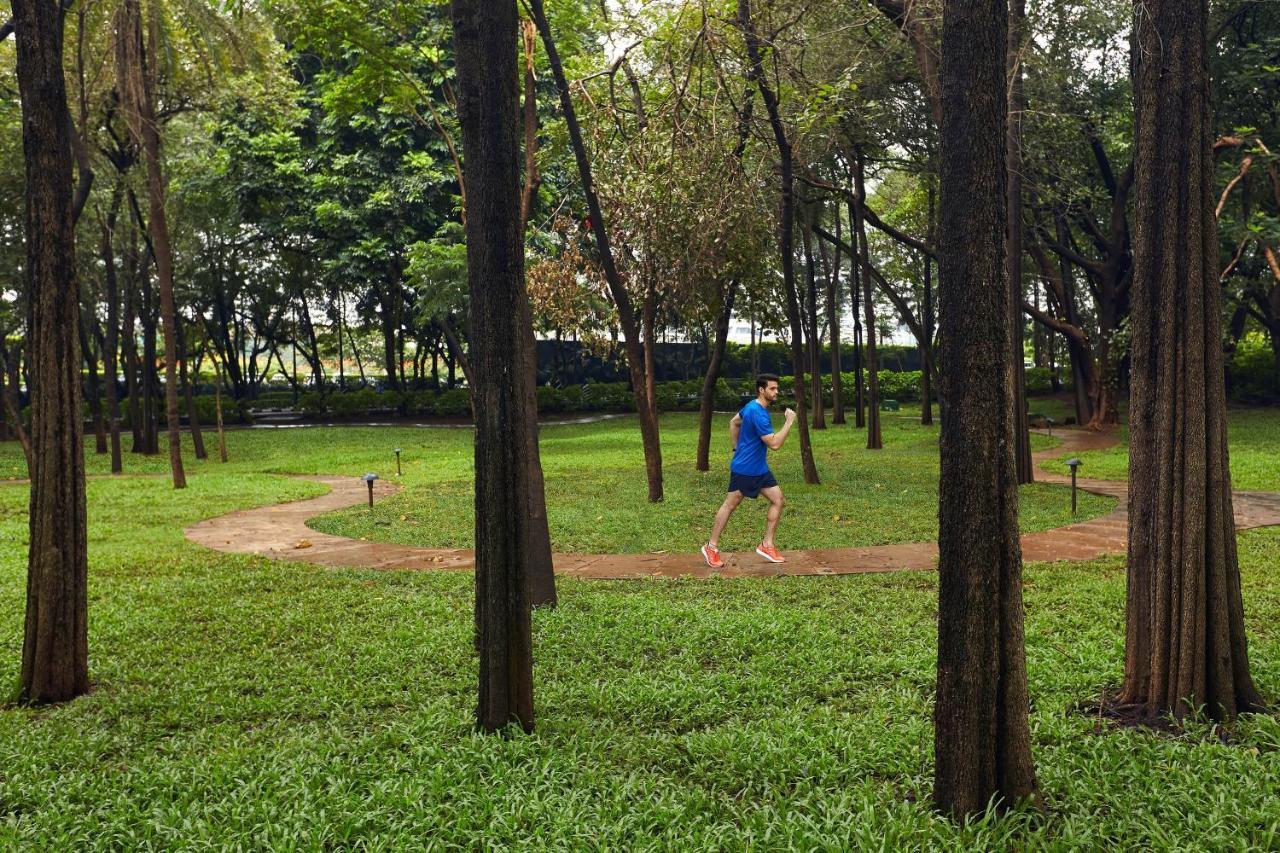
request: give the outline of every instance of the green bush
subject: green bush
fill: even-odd
[[[556,413],[564,411],[566,407],[566,401],[559,389],[548,385],[541,385],[536,388],[537,406],[539,414]]]
[[[583,390],[584,408],[594,411],[618,411],[627,412],[635,410],[634,398],[626,383],[620,382],[613,383],[594,383],[586,385]]]
[[[456,417],[469,416],[471,412],[471,403],[470,392],[464,388],[443,391],[435,400],[435,411],[437,415],[444,417]]]
[[[904,372],[880,371],[878,375],[881,399],[893,399],[902,402],[918,402],[920,398],[920,385],[922,372],[917,370]]]
[[[1252,332],[1242,337],[1227,368],[1227,382],[1228,392],[1233,400],[1252,404],[1280,402],[1280,377],[1269,340],[1260,332]]]
[[[578,385],[570,385],[559,390],[559,395],[562,401],[566,411],[582,411],[584,407],[583,387]]]

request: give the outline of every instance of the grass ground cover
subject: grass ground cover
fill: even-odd
[[[1228,420],[1229,450],[1233,489],[1247,491],[1280,491],[1280,408],[1231,409]],[[1128,428],[1122,427],[1116,432],[1122,443],[1117,447],[1080,454],[1083,464],[1079,470],[1079,477],[1125,481],[1128,477]],[[1051,463],[1065,472],[1067,468],[1059,463]]]
[[[728,482],[727,414],[716,418],[710,473],[693,470],[697,435],[696,414],[673,414],[662,417],[665,501],[657,506],[648,502],[639,432],[634,417],[589,424],[547,427],[542,430],[541,450],[553,547],[561,552],[622,553],[674,550],[694,553],[705,539]],[[865,450],[865,430],[842,426],[812,433],[822,486],[804,485],[796,434],[769,459],[789,501],[778,536],[782,548],[820,548],[925,541],[936,538],[938,456],[936,427],[920,427],[917,408],[884,415],[884,450]],[[312,526],[326,533],[410,545],[469,548],[473,543],[473,493],[470,433],[431,431],[405,455],[404,492],[370,508],[355,507],[313,519]],[[1069,492],[1062,487],[1037,484],[1020,489],[1022,529],[1029,532],[1061,526],[1110,511],[1112,499],[1081,493],[1080,515],[1071,517]],[[745,500],[721,543],[725,551],[749,551],[760,541],[767,504]],[[1055,446],[1058,440],[1034,435],[1036,449]]]
[[[1121,677],[1124,566],[1119,560],[1032,566],[1026,572],[1027,636],[1034,751],[1050,814],[1039,821],[1024,815],[955,827],[928,810],[936,580],[928,573],[758,580],[561,582],[561,607],[535,615],[538,730],[532,737],[486,738],[473,734],[472,579],[467,575],[326,570],[204,551],[181,538],[184,524],[231,508],[303,496],[316,487],[247,469],[231,472],[197,471],[187,492],[173,493],[162,476],[91,482],[91,663],[95,692],[65,706],[45,709],[0,708],[0,849],[450,848],[483,849],[914,848],[1274,847],[1280,840],[1280,723],[1270,716],[1245,717],[1226,745],[1204,731],[1178,739],[1133,733],[1103,733],[1072,709]],[[1246,608],[1255,677],[1266,696],[1280,696],[1280,592],[1272,576],[1280,554],[1280,529],[1241,536]],[[0,489],[0,685],[14,683],[20,649],[26,530],[24,486]],[[327,466],[341,451],[315,448],[316,461]],[[366,449],[346,447],[358,467]]]

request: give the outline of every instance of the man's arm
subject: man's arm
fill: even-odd
[[[779,450],[783,446],[796,419],[796,414],[793,409],[787,408],[784,415],[785,419],[784,426],[778,432],[767,435],[761,437],[761,440],[772,450]]]
[[[731,449],[736,452],[738,444],[742,420],[740,414],[735,414],[731,420],[729,428],[731,443]]]

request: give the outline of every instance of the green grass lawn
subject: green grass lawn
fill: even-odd
[[[696,415],[674,414],[661,418],[665,500],[657,506],[648,502],[639,429],[633,417],[592,424],[544,427],[541,438],[550,528],[555,550],[600,553],[677,550],[695,553],[705,538],[728,485],[728,414],[716,417],[710,473],[697,473],[693,467],[697,437]],[[789,501],[777,537],[783,549],[873,545],[936,539],[938,456],[936,427],[920,427],[917,410],[883,414],[884,450],[865,450],[865,431],[846,426],[811,432],[822,485],[810,487],[803,482],[797,433],[769,460]],[[323,532],[402,544],[470,548],[474,531],[470,433],[433,431],[405,448],[404,492],[370,508],[359,506],[314,519],[312,526]],[[1069,489],[1041,484],[1024,487],[1019,494],[1023,531],[1041,530],[1071,524]],[[721,546],[725,551],[750,551],[761,539],[767,503],[747,500],[731,522]],[[1111,499],[1082,493],[1079,519],[1107,513],[1114,503]],[[1035,435],[1036,448],[1056,446],[1057,440]]]
[[[1228,420],[1229,450],[1233,489],[1247,491],[1280,491],[1280,408],[1231,409]],[[1110,449],[1079,454],[1083,464],[1079,470],[1079,477],[1115,480],[1128,480],[1127,427],[1121,426],[1116,433],[1122,444]],[[1066,466],[1054,462],[1066,473]]]
[[[125,460],[142,474],[90,482],[92,693],[64,706],[41,709],[0,707],[0,850],[279,848],[594,849],[1229,848],[1280,846],[1280,721],[1271,716],[1245,716],[1225,743],[1203,730],[1179,738],[1103,730],[1073,709],[1122,677],[1123,560],[1028,566],[1026,575],[1027,645],[1034,753],[1049,812],[953,826],[928,809],[937,580],[931,573],[696,581],[560,581],[560,608],[535,614],[537,733],[505,739],[474,735],[473,579],[463,574],[327,570],[202,550],[181,538],[184,525],[231,509],[315,494],[317,486],[276,476],[283,471],[386,471],[393,442],[467,443],[466,434],[404,430],[235,432],[231,465],[192,464],[189,490],[174,494],[161,476],[165,460]],[[1280,699],[1280,528],[1242,533],[1240,547],[1253,674],[1264,695]],[[0,485],[0,643],[0,685],[16,681],[25,583],[26,486]],[[467,468],[453,451],[411,464]],[[569,427],[559,442],[590,441],[590,430]]]

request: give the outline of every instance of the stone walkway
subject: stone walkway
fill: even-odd
[[[240,511],[203,521],[186,529],[186,536],[193,542],[219,551],[253,554],[326,566],[396,570],[473,570],[474,555],[471,550],[416,547],[351,539],[322,533],[306,527],[307,519],[367,501],[367,487],[358,478],[348,477],[306,477],[329,486],[330,492],[318,498]],[[607,579],[659,576],[705,578],[715,574],[725,577],[850,574],[904,570],[931,570],[936,567],[937,543],[912,543],[865,547],[783,551],[788,562],[773,565],[754,554],[725,554],[726,566],[713,572],[696,553],[589,554],[555,553],[555,572],[561,576]],[[1126,483],[1081,479],[1079,489],[1118,499],[1115,508],[1106,516],[1052,530],[1021,536],[1024,561],[1086,560],[1105,555],[1125,553],[1127,545],[1127,487]],[[1237,528],[1280,525],[1280,493],[1235,492],[1234,501]],[[1060,430],[1061,446],[1034,454],[1037,467],[1049,460],[1116,445],[1114,436],[1085,430]],[[1038,482],[1070,484],[1070,477],[1037,469]],[[375,499],[397,493],[400,485],[380,480],[375,485]]]

